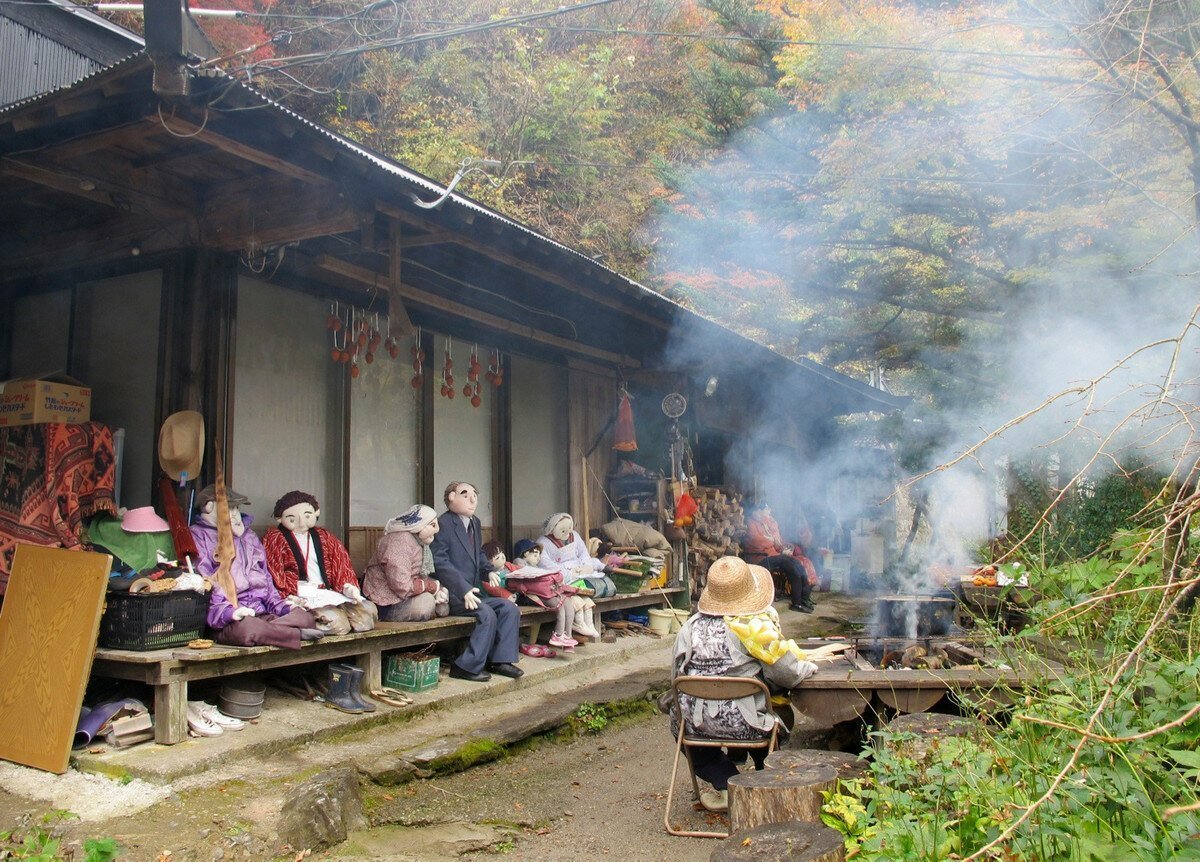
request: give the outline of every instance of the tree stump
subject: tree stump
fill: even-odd
[[[867,769],[867,762],[849,753],[819,749],[780,749],[771,753],[765,760],[764,768],[789,770],[794,772],[819,767],[831,767],[835,769],[839,779],[844,780],[862,777]]]
[[[738,832],[725,839],[709,858],[711,862],[738,862],[743,859],[758,862],[844,862],[845,852],[842,835],[838,831],[819,824],[792,821],[761,826],[745,832]]]
[[[883,743],[889,746],[899,755],[920,762],[925,761],[938,739],[949,737],[974,735],[983,727],[982,723],[976,719],[954,716],[938,713],[916,713],[896,717],[883,728],[890,733],[915,735],[915,739],[888,740]]]
[[[833,766],[811,766],[801,770],[779,769],[767,769],[737,775],[729,780],[729,814],[732,832],[744,832],[765,824],[799,821],[819,823],[823,801],[822,792],[835,789],[838,779],[838,772]]]

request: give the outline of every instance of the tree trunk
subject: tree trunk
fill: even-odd
[[[759,862],[844,862],[845,852],[842,834],[835,830],[815,823],[792,822],[765,825],[745,832],[731,834],[709,857],[710,862],[739,862],[744,859]]]
[[[801,770],[769,769],[739,774],[729,780],[729,813],[732,833],[744,832],[760,825],[800,820],[804,822],[819,823],[823,801],[822,792],[835,789],[839,774],[833,766],[812,766]]]

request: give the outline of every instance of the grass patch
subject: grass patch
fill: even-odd
[[[470,741],[451,753],[435,759],[428,764],[428,769],[436,775],[443,775],[467,770],[476,765],[499,759],[506,754],[506,746],[488,738],[482,738]]]

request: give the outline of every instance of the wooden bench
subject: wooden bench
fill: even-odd
[[[201,651],[182,647],[144,651],[97,648],[92,667],[92,675],[140,682],[154,687],[155,742],[172,745],[187,739],[186,713],[189,681],[210,679],[326,661],[347,660],[364,669],[364,687],[378,689],[382,684],[383,653],[469,637],[475,623],[472,618],[452,616],[423,622],[380,623],[372,631],[325,638],[304,644],[298,651],[265,646],[243,648],[218,645]],[[597,627],[600,612],[662,604],[664,594],[671,597],[683,592],[681,588],[596,599]],[[521,627],[529,630],[530,642],[536,641],[541,625],[555,621],[555,612],[536,607],[521,606]]]

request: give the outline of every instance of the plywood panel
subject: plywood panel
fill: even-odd
[[[92,662],[111,560],[108,555],[19,544],[0,615],[0,758],[60,774],[67,769],[72,740]]]

